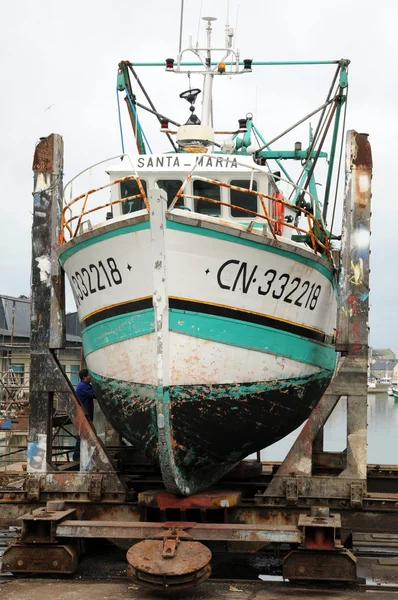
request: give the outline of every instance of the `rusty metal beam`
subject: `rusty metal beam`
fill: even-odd
[[[258,542],[268,543],[272,542],[295,543],[300,543],[302,537],[299,529],[294,525],[277,525],[255,524],[245,525],[210,523],[193,523],[175,522],[171,523],[135,522],[93,521],[65,521],[56,528],[56,537],[101,538],[137,539],[145,539],[158,537],[164,535],[166,530],[172,526],[183,529],[196,541],[225,541]]]

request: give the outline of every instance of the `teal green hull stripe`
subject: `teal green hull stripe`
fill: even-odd
[[[145,230],[150,228],[149,220],[135,224],[126,226],[111,230],[99,235],[95,235],[83,241],[77,243],[73,246],[69,248],[63,253],[59,257],[61,265],[71,256],[84,248],[102,241],[108,239],[134,232]]]
[[[286,357],[295,360],[329,370],[334,370],[336,362],[336,353],[334,347],[321,344],[297,335],[260,325],[223,317],[171,309],[169,316],[169,325],[170,331],[221,343]]]
[[[89,326],[82,331],[82,339],[85,356],[96,350],[128,339],[155,332],[154,321],[154,310],[151,308],[132,313],[108,318],[100,322]]]
[[[167,220],[167,228],[171,229],[218,239],[235,243],[240,245],[247,246],[283,256],[306,265],[316,270],[325,276],[329,281],[333,281],[333,274],[326,267],[315,260],[312,260],[301,255],[275,246],[261,243],[230,234],[220,232],[203,227],[199,227],[195,225],[187,225]]]
[[[285,357],[328,370],[334,370],[336,362],[336,353],[333,346],[327,346],[290,333],[269,328],[265,326],[222,317],[170,309],[169,316],[169,327],[171,331],[198,338]],[[109,318],[99,323],[93,324],[82,331],[82,338],[85,355],[102,348],[125,340],[154,332],[154,312],[152,308],[125,315]]]

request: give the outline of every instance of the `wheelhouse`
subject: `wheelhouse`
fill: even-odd
[[[131,215],[145,209],[145,203],[141,195],[140,184],[146,194],[149,189],[159,189],[166,192],[168,209],[183,209],[200,214],[246,225],[251,222],[264,224],[263,203],[268,211],[273,214],[272,198],[276,198],[278,191],[274,176],[258,168],[251,157],[239,157],[239,163],[235,157],[211,155],[147,155],[136,158],[134,166],[139,179],[124,179],[130,175],[135,175],[131,164],[124,161],[118,166],[108,168],[111,182],[121,181],[112,186],[112,201],[127,198],[122,202],[114,204],[112,208],[112,218],[122,218],[126,215]]]

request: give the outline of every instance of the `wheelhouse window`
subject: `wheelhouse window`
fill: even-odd
[[[168,207],[169,207],[182,185],[182,180],[157,180],[157,184],[159,188],[165,191],[167,195],[167,203]]]
[[[132,179],[121,183],[121,197],[124,198],[141,194],[136,180]],[[139,197],[131,200],[128,200],[122,203],[122,213],[127,214],[132,213],[145,208],[145,204],[143,199]],[[140,179],[146,195],[147,190],[147,186],[145,181]]]
[[[232,189],[230,191],[230,204],[255,212],[257,212],[257,195],[252,194]],[[232,217],[244,218],[247,217],[255,217],[250,213],[231,206],[231,213]],[[233,180],[229,182],[233,186],[250,189],[250,180]],[[253,180],[251,189],[257,192],[257,182]]]
[[[221,186],[216,185],[211,183],[199,180],[195,180],[193,184],[193,194],[196,196],[200,196],[220,201],[221,199]],[[212,216],[220,216],[221,212],[221,205],[217,203],[204,199],[194,199],[194,208],[195,212]]]

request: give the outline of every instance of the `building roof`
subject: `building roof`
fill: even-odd
[[[19,341],[28,341],[30,337],[30,302],[29,298],[23,297],[13,297],[0,295],[0,339],[4,342],[6,337],[9,343],[11,337]],[[77,343],[81,343],[81,333],[79,320],[76,312],[66,314],[66,338],[68,342]]]
[[[392,371],[398,363],[396,359],[387,360],[378,358],[373,358],[371,362],[370,368],[372,372],[377,371]]]
[[[382,357],[386,354],[392,354],[395,358],[395,353],[389,348],[372,348],[372,356],[378,356]]]
[[[0,296],[0,335],[20,337],[30,337],[30,301],[26,298],[17,298],[6,296]]]

